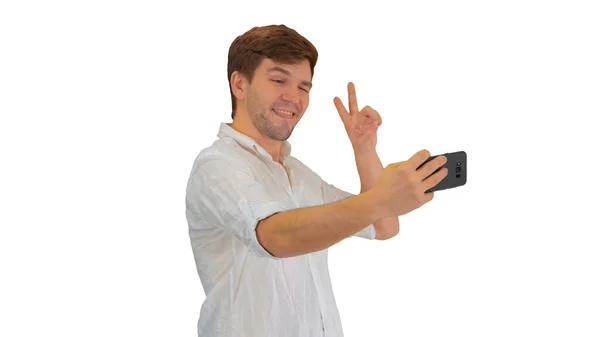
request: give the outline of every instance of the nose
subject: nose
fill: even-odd
[[[288,88],[281,96],[282,100],[287,101],[285,102],[291,103],[297,106],[300,104],[300,97],[299,93],[298,93],[293,90],[289,90]]]

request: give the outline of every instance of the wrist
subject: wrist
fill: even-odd
[[[354,155],[356,159],[365,159],[374,158],[378,156],[375,148],[368,148],[364,149],[354,149]]]
[[[367,214],[370,223],[373,223],[382,218],[385,217],[385,211],[382,205],[381,199],[379,194],[377,190],[372,188],[358,195],[362,197],[361,204],[363,208],[364,213]]]

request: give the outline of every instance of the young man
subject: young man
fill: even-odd
[[[434,171],[445,163],[446,158],[441,156],[418,168],[430,156],[427,150],[420,151],[407,161],[390,164],[384,169],[375,150],[377,129],[382,119],[375,110],[367,106],[359,111],[353,84],[348,85],[349,104],[348,111],[338,97],[333,100],[353,147],[361,185],[361,194],[353,195],[327,183],[298,159],[291,156],[291,145],[287,140],[308,107],[313,75],[318,53],[313,45],[294,30],[282,25],[253,28],[233,41],[229,51],[228,72],[232,102],[232,123],[221,123],[216,142],[200,152],[193,165],[186,192],[186,213],[191,241],[198,272],[206,295],[198,323],[198,335],[204,337],[262,337],[266,336],[305,337],[342,337],[343,333],[329,275],[327,257],[328,248],[350,236],[382,240],[390,239],[399,232],[398,216],[414,210],[433,198],[433,193],[424,193],[447,175],[445,168],[432,175]]]

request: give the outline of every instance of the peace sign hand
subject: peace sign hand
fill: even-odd
[[[368,106],[366,106],[359,111],[357,101],[355,88],[353,82],[348,82],[348,95],[349,113],[346,109],[340,98],[334,97],[334,103],[346,130],[349,138],[354,150],[355,154],[359,154],[372,151],[375,151],[377,140],[377,129],[382,123],[381,117],[377,111]]]

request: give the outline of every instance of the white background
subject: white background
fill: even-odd
[[[334,185],[356,193],[360,187],[349,142],[332,101],[336,94],[345,100],[347,81],[356,83],[359,106],[372,105],[383,117],[377,149],[384,165],[405,159],[424,147],[434,154],[462,150],[468,152],[468,183],[464,187],[437,193],[432,202],[401,218],[401,233],[389,241],[345,240],[330,248],[330,269],[345,336],[600,336],[600,217],[598,213],[598,122],[593,122],[600,112],[600,13],[593,1],[448,1],[381,2],[255,1],[212,3],[185,1],[3,1],[0,7],[0,197],[0,336],[195,336],[197,319],[204,294],[195,269],[184,211],[185,186],[195,155],[215,140],[219,123],[230,121],[230,101],[226,75],[227,53],[232,39],[254,26],[284,23],[312,41],[320,52],[309,109],[290,139],[294,155]]]

